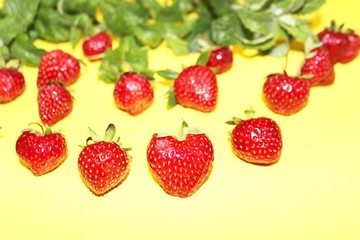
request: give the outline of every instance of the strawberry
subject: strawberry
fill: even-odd
[[[110,124],[106,130],[105,137],[103,140],[93,131],[89,128],[91,137],[87,141],[87,145],[84,147],[79,155],[78,162],[78,169],[83,180],[87,187],[96,195],[102,195],[119,185],[126,177],[129,171],[129,157],[125,149],[121,148],[118,142],[113,142],[112,140],[115,135],[116,130],[114,124]],[[90,139],[93,142],[89,144]]]
[[[267,105],[273,112],[284,115],[291,115],[299,111],[305,107],[308,101],[309,96],[310,92],[310,84],[307,80],[300,78],[288,76],[286,72],[282,74],[272,74],[268,75],[265,82],[263,86],[263,94],[265,102]]]
[[[168,194],[179,197],[184,198],[188,197],[195,193],[206,180],[209,175],[212,168],[212,164],[214,159],[214,153],[213,146],[209,138],[198,130],[194,129],[189,129],[185,134],[184,129],[187,125],[184,121],[178,138],[165,134],[154,134],[147,148],[147,160],[152,174],[155,179],[164,190]]]
[[[248,119],[243,120],[238,118],[233,118],[233,120],[226,123],[236,125],[231,134],[231,142],[233,150],[237,157],[247,162],[262,165],[269,165],[277,162],[280,158],[282,150],[282,137],[280,128],[274,120],[266,117],[253,118],[254,112],[253,110],[248,110],[244,112],[248,115]]]
[[[25,82],[23,74],[16,69],[12,68],[0,68],[0,103],[5,103],[10,102],[14,100],[24,92],[25,88]]]
[[[135,73],[131,72],[127,72],[121,76],[117,82],[116,82],[113,94],[115,102],[117,107],[127,112],[131,115],[137,115],[145,110],[152,104],[154,96],[154,92],[151,84],[147,78],[142,75]]]
[[[324,48],[329,51],[330,59],[333,64],[340,62],[341,63],[347,63],[351,61],[358,55],[360,47],[360,39],[358,35],[354,31],[350,29],[343,31],[343,24],[338,27],[335,22],[336,21],[331,21],[331,25],[317,34],[318,38],[323,44]]]
[[[308,54],[307,52],[306,58],[302,66],[300,71],[300,75],[306,78],[309,82],[311,87],[316,86],[321,86],[330,85],[334,82],[335,76],[334,68],[330,58],[329,52],[323,47],[318,47],[311,50]]]
[[[351,61],[356,58],[359,53],[360,47],[360,36],[356,34],[353,30],[349,30],[347,34],[348,44],[347,48],[343,54],[342,58],[340,60],[341,63],[347,63]]]
[[[57,132],[53,132],[49,127],[44,127],[39,124],[41,128],[41,132],[32,129],[28,130],[24,130],[18,138],[16,142],[16,152],[23,164],[29,168],[32,173],[36,176],[43,175],[57,168],[66,159],[68,152],[67,148],[67,144],[65,138],[62,134]]]
[[[70,85],[76,82],[80,75],[80,65],[78,60],[71,55],[58,49],[46,53],[43,55],[40,61],[37,81],[37,85],[39,88],[44,86],[49,81],[55,82],[59,82],[66,86]]]
[[[206,64],[209,68],[213,69],[215,73],[220,74],[225,72],[232,68],[233,60],[233,54],[231,49],[227,46],[215,49],[210,52],[210,56]]]
[[[102,59],[107,48],[112,49],[112,41],[110,37],[107,33],[103,32],[101,32],[87,39],[83,42],[82,48],[84,55],[88,57],[91,61]]]
[[[51,126],[63,119],[70,114],[73,108],[73,100],[72,96],[69,92],[64,86],[59,83],[52,83],[50,82],[44,86],[39,89],[37,98],[38,104],[38,109],[40,118],[43,123],[49,126]]]
[[[169,91],[170,95],[169,100],[175,102],[169,104],[170,107],[176,104],[179,104],[185,107],[193,108],[194,109],[205,112],[210,112],[214,110],[216,106],[217,101],[218,89],[216,76],[214,72],[209,68],[205,66],[199,65],[193,65],[182,70],[176,79],[173,85],[173,89]]]

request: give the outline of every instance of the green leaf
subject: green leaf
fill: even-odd
[[[60,15],[57,11],[51,8],[41,8],[38,13],[37,17],[34,24],[35,30],[37,31],[38,37],[44,40],[51,42],[64,42],[70,40],[70,28],[75,19],[71,17],[67,16]]]
[[[167,109],[171,109],[177,105],[178,104],[176,100],[176,98],[174,92],[173,86],[171,86],[167,93],[168,96]]]
[[[105,132],[104,140],[108,142],[111,142],[115,136],[116,132],[116,130],[115,125],[111,123],[112,124],[109,124]]]
[[[148,12],[139,4],[135,2],[120,1],[110,0],[104,0],[100,2],[101,9],[104,17],[104,21],[107,27],[111,30],[117,35],[121,36],[132,35],[136,26],[140,23],[146,22],[148,20],[149,16]]]
[[[209,50],[207,51],[205,51],[200,54],[197,60],[196,64],[205,66],[207,63],[210,57],[211,53],[211,51]]]
[[[156,48],[162,42],[164,38],[164,34],[163,30],[159,24],[140,24],[134,29],[134,33],[138,40],[144,45],[148,46],[152,48]]]
[[[30,25],[32,24],[35,17],[40,0],[9,0],[4,2],[2,13],[5,17],[0,20],[0,30],[1,34],[0,39],[5,45],[9,44],[16,36],[22,33],[26,32]]]
[[[212,38],[215,43],[219,45],[235,45],[240,44],[243,33],[242,27],[239,19],[236,13],[232,13],[224,15],[223,16],[213,21],[212,24],[211,28],[212,34]]]
[[[122,69],[122,65],[124,61],[124,57],[123,48],[119,47],[118,47],[113,50],[109,49],[106,50],[105,55],[103,59],[99,68],[98,75],[102,80],[108,83],[115,83],[120,77],[123,73]]]
[[[35,47],[33,43],[29,38],[27,35],[23,34],[17,37],[11,46],[10,50],[12,55],[16,58],[21,60],[24,64],[26,64],[30,66],[38,66],[41,58],[45,52],[45,50]]]
[[[276,10],[277,15],[281,14],[292,13],[299,11],[304,5],[306,1],[307,0],[282,0],[275,3],[274,4]]]
[[[300,14],[308,14],[317,11],[325,2],[325,0],[307,0],[303,7],[298,11],[295,13]]]
[[[173,51],[175,55],[185,55],[189,53],[188,47],[186,41],[173,34],[167,34],[165,37],[165,39],[168,44]]]
[[[58,0],[57,2],[62,4],[58,4],[58,8],[62,9],[60,11],[72,14],[81,13],[91,16],[93,18],[95,18],[96,13],[96,9],[98,6],[100,2],[100,0],[61,0],[63,1]]]
[[[131,70],[138,73],[145,72],[148,68],[148,57],[147,52],[148,54],[148,48],[143,46],[143,47],[137,44],[134,38],[130,38],[132,39],[129,39],[129,45],[125,55],[125,59],[131,68]]]
[[[171,69],[168,69],[164,70],[159,70],[158,69],[157,74],[166,79],[173,80],[177,78],[179,74],[179,73]]]
[[[211,7],[212,12],[217,16],[220,16],[231,13],[232,11],[231,7],[238,2],[235,0],[220,0],[222,1],[216,0],[210,0],[208,1]]]
[[[254,33],[258,33],[266,35],[270,33],[274,27],[273,16],[273,15],[270,11],[266,11],[256,12],[245,9],[241,9],[236,11],[237,14],[244,26],[245,27],[250,31]]]

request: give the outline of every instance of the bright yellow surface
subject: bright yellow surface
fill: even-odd
[[[28,127],[29,122],[39,121],[36,98],[37,92],[36,84],[37,68],[23,67],[27,85],[24,94],[12,103],[0,105],[0,205],[0,239],[237,239],[360,239],[360,156],[359,149],[360,119],[359,106],[360,100],[359,87],[360,56],[354,61],[346,65],[335,65],[336,79],[332,86],[312,88],[308,105],[298,114],[287,117],[274,114],[262,103],[261,90],[266,74],[282,71],[286,60],[267,57],[246,57],[238,52],[235,56],[233,69],[228,73],[218,76],[219,94],[217,109],[211,113],[203,113],[180,107],[167,111],[165,94],[168,88],[160,83],[155,84],[155,100],[153,105],[141,115],[133,117],[115,107],[112,96],[113,85],[103,83],[95,77],[100,63],[87,63],[82,69],[81,78],[71,88],[76,101],[73,112],[65,119],[54,126],[55,130],[62,130],[68,142],[69,156],[59,168],[49,174],[39,177],[33,176],[30,171],[21,165],[15,151],[15,143],[22,130]],[[176,134],[182,117],[191,125],[198,127],[209,136],[213,143],[215,151],[214,169],[206,183],[191,198],[181,199],[167,195],[152,178],[147,167],[146,148],[154,132],[163,130]],[[88,135],[88,126],[101,134],[110,122],[115,124],[124,146],[132,148],[131,170],[126,180],[118,187],[102,197],[95,197],[82,182],[77,169],[77,158]],[[235,116],[243,117],[243,111],[250,106],[256,110],[256,116],[267,116],[277,121],[283,132],[283,153],[279,163],[267,167],[248,164],[237,158],[231,150],[228,132],[233,128],[224,122]],[[333,19],[360,32],[359,2],[348,0],[337,1],[333,0],[326,3],[316,16],[315,31],[319,31]],[[164,47],[150,54],[150,66],[155,69],[173,68],[180,71],[181,64],[192,65],[198,56],[174,57],[168,49]],[[296,74],[303,57],[302,52],[292,51],[289,57],[288,74]],[[79,58],[83,58],[80,46],[73,51],[69,44],[53,45],[38,43],[48,50],[59,48],[72,53]]]

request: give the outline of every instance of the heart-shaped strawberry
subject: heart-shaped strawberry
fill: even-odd
[[[181,134],[178,138],[165,134],[154,134],[147,148],[147,159],[152,174],[156,180],[166,193],[183,198],[188,197],[195,193],[205,181],[210,173],[214,157],[214,153],[213,146],[209,138],[198,130],[190,129],[185,134],[183,130],[188,125],[184,122],[183,122]]]

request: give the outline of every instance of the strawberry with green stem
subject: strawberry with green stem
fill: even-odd
[[[78,158],[78,169],[82,179],[88,188],[97,196],[103,195],[123,182],[127,176],[130,168],[129,163],[130,157],[127,153],[128,149],[121,148],[119,143],[120,139],[113,141],[116,130],[114,124],[109,124],[105,132],[105,135],[103,139],[92,130],[89,127],[90,136],[87,140],[86,145],[82,150]]]
[[[191,196],[201,187],[208,177],[211,171],[214,158],[214,151],[213,146],[208,136],[197,129],[188,128],[188,125],[183,120],[178,138],[165,133],[157,133],[152,136],[147,148],[147,159],[151,173],[154,178],[167,194],[184,198]]]
[[[116,106],[120,109],[134,116],[140,114],[153,104],[154,94],[153,88],[149,80],[145,76],[132,72],[128,72],[123,74],[115,84],[113,95],[115,102]]]
[[[16,142],[16,152],[20,159],[23,164],[36,176],[43,175],[55,169],[61,165],[66,158],[68,153],[66,141],[64,135],[58,132],[53,132],[50,127],[44,126],[37,124],[41,127],[41,132],[31,129],[24,130],[18,138]]]
[[[284,115],[291,115],[296,113],[303,109],[307,104],[309,98],[310,92],[310,84],[308,80],[302,78],[289,76],[286,72],[283,73],[271,74],[267,76],[266,80],[263,86],[263,94],[264,100],[266,104],[273,112]]]
[[[198,65],[193,65],[183,69],[179,74],[174,71],[170,70],[159,71],[158,74],[168,79],[175,79],[173,84],[168,92],[169,96],[168,104],[168,108],[171,108],[178,104],[184,107],[193,109],[204,112],[211,112],[215,110],[217,102],[218,90],[217,79],[215,73],[211,69],[206,66]]]
[[[276,163],[280,159],[282,150],[282,138],[281,129],[275,121],[266,117],[262,117],[254,118],[254,110],[248,110],[244,112],[247,116],[247,119],[234,118],[227,123],[235,126],[231,133],[231,142],[232,148],[236,156],[247,162],[260,165],[270,165]]]
[[[198,66],[199,65],[204,65],[208,67],[213,70],[216,74],[221,74],[230,70],[233,64],[233,54],[232,49],[228,46],[224,46],[222,47],[216,47],[212,49],[210,49],[201,53],[197,61]]]
[[[335,73],[333,64],[331,61],[329,52],[323,46],[321,42],[315,42],[311,39],[307,39],[309,40],[305,43],[305,59],[301,67],[300,72],[300,77],[306,78],[309,82],[311,87],[318,86],[325,86],[330,85],[334,82],[335,78]]]
[[[347,63],[353,60],[358,55],[360,47],[360,37],[356,34],[354,30],[350,29],[344,30],[344,23],[339,26],[336,25],[335,21],[331,21],[330,26],[326,28],[317,34],[318,39],[321,41],[325,49],[327,49],[329,53],[331,61],[334,64],[339,62],[342,63]]]

